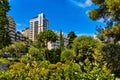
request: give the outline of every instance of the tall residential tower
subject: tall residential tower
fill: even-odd
[[[14,20],[11,16],[7,15],[8,23],[8,25],[6,27],[9,33],[10,39],[11,37],[11,42],[14,43],[15,41],[16,28],[16,25]]]
[[[38,14],[38,16],[31,19],[30,22],[30,31],[29,38],[33,40],[31,41],[35,41],[36,39],[36,35],[45,30],[48,30],[48,20],[46,19],[44,14],[42,13],[40,14]]]

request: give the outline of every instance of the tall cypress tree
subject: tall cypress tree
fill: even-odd
[[[63,50],[64,48],[64,41],[63,37],[62,30],[60,30],[60,49]]]
[[[6,30],[8,22],[7,15],[6,17],[8,10],[9,12],[9,8],[10,8],[8,0],[0,0],[0,48],[4,48],[3,47],[8,45],[8,44],[11,42],[7,40],[9,40],[8,37],[8,31]]]
[[[67,48],[71,49],[72,47],[73,42],[74,40],[77,36],[72,30],[68,35],[69,38]]]

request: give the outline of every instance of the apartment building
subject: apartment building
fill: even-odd
[[[23,32],[21,32],[24,37],[29,38],[30,28],[29,27],[23,30],[21,31]]]
[[[59,38],[55,41],[57,42],[51,42],[53,43],[49,42],[48,43],[48,48],[49,50],[59,48],[60,46],[60,32],[55,32],[58,37]],[[62,34],[64,41],[64,48],[66,48],[68,43],[68,36],[66,34],[62,33]]]
[[[19,41],[28,42],[28,38],[24,36],[21,32],[17,31],[15,35],[15,42],[21,42]]]
[[[15,22],[11,16],[7,15],[8,23],[7,27],[6,25],[6,30],[8,30],[10,38],[11,38],[11,42],[14,43],[15,41],[16,28],[16,26]]]
[[[46,30],[48,30],[48,20],[46,19],[44,14],[42,12],[41,14],[37,14],[39,15],[35,17],[30,20],[30,29],[29,38],[33,40],[31,41],[35,41],[36,39],[37,34],[38,34],[43,31]]]

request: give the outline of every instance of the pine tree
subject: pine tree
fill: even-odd
[[[116,43],[120,41],[120,36],[117,35],[120,35],[119,31],[120,29],[119,25],[120,23],[120,12],[119,14],[120,10],[120,0],[91,0],[93,3],[94,4],[98,6],[98,7],[94,9],[89,12],[89,17],[93,20],[105,19],[104,20],[104,21],[106,24],[107,25],[103,28],[99,28],[98,30],[99,38],[102,38],[104,40],[103,38],[106,38],[104,39],[108,41],[106,42],[108,42],[112,41],[109,39],[113,38],[114,39],[114,43]]]
[[[10,7],[9,8],[9,4],[8,0],[0,0],[0,48],[4,48],[3,47],[8,45],[10,41],[7,40],[9,40],[8,37],[8,31],[5,29],[8,27],[6,27],[8,23],[8,21],[7,16],[6,18],[7,12],[8,12]]]
[[[55,42],[57,40],[57,36],[53,31],[49,30],[44,30],[46,31],[40,32],[37,36],[37,41],[40,46],[42,42],[43,43],[42,46],[43,44],[45,49],[46,47],[46,56],[49,61],[50,59],[48,53],[48,42]]]

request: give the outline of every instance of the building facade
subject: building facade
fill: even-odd
[[[35,41],[36,39],[37,34],[38,34],[43,31],[46,30],[48,30],[48,20],[46,19],[44,14],[42,13],[40,14],[38,14],[38,16],[31,19],[30,22],[30,29],[29,38],[33,40],[31,41]]]
[[[60,46],[60,32],[55,32],[58,37],[56,41],[57,42],[48,42],[48,48],[49,50],[59,48]],[[62,34],[64,41],[64,48],[66,48],[68,43],[68,36],[66,34],[62,33]]]
[[[15,22],[11,16],[7,15],[8,23],[8,25],[6,26],[9,33],[10,39],[11,37],[11,42],[14,43],[15,41],[16,28],[16,26]]]
[[[23,31],[21,32],[24,37],[29,38],[30,28],[26,28],[25,30],[21,30]]]
[[[15,35],[15,42],[19,42],[23,41],[24,42],[28,42],[28,38],[24,36],[21,32],[17,31]]]

